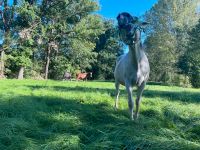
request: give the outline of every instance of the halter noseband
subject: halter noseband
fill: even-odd
[[[130,24],[129,22],[129,24],[121,25],[118,26],[119,30],[119,36],[120,34],[120,30],[124,29],[128,32],[127,37],[128,39],[132,39],[130,40],[135,42],[133,43],[135,43],[140,40],[140,39],[136,41],[136,37],[133,36],[135,35],[137,30],[139,30],[141,33],[143,31],[143,27],[142,29],[139,25]],[[129,33],[132,29],[134,32],[133,33]]]

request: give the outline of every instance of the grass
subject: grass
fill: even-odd
[[[114,84],[109,82],[81,82],[43,81],[25,80],[21,81],[15,80],[0,80],[0,149],[5,150],[41,150],[90,149],[120,149],[141,150],[146,149],[151,150],[170,150],[174,149],[181,150],[190,150],[200,149],[200,93],[198,89],[174,87],[157,85],[148,85],[143,95],[143,100],[141,104],[140,115],[138,121],[130,121],[128,112],[127,99],[126,93],[122,87],[121,91],[119,108],[118,112],[113,109],[114,99]]]

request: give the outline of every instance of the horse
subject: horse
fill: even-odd
[[[78,80],[82,80],[87,81],[87,79],[92,78],[92,72],[87,72],[89,73],[78,73],[76,79]]]
[[[150,68],[148,60],[143,48],[141,38],[141,33],[148,24],[147,22],[139,22],[137,17],[134,17],[130,15],[131,14],[125,12],[118,15],[117,19],[118,21],[119,33],[120,37],[124,43],[128,45],[129,49],[128,53],[121,56],[117,59],[114,73],[115,81],[116,94],[115,105],[115,109],[119,108],[118,107],[119,87],[120,84],[125,86],[128,93],[128,103],[130,114],[130,116],[132,120],[136,120],[138,117],[138,113],[142,94],[149,76],[150,70]],[[135,114],[133,114],[134,102],[133,103],[132,92],[133,86],[137,86],[136,110]]]
[[[72,73],[66,72],[65,72],[63,76],[63,80],[71,80],[72,75],[70,74]]]

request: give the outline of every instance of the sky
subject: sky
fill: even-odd
[[[116,21],[116,17],[117,17],[119,13],[123,12],[127,12],[131,14],[132,15],[140,17],[141,16],[145,14],[145,12],[149,10],[157,1],[158,0],[99,0],[100,6],[101,8],[99,12],[98,13],[104,17],[108,19],[112,19]],[[127,46],[124,48],[124,52],[126,53],[128,52],[128,48]]]
[[[100,5],[101,9],[99,12],[99,14],[100,14],[106,18],[111,19],[116,19],[117,15],[122,12],[127,12],[135,16],[141,16],[154,5],[157,1],[158,0],[99,0]]]

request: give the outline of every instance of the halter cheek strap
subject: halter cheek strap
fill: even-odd
[[[136,33],[137,34],[136,32],[140,32],[138,33],[141,34],[142,31],[140,30],[144,30],[139,26],[132,26],[132,28],[133,32],[127,35],[126,35],[128,39],[131,39],[132,43],[136,43],[135,44],[139,42],[140,42],[141,38],[141,37],[139,34],[140,37],[137,39]],[[121,35],[121,31],[120,30],[122,29],[129,30],[129,26],[127,25],[123,26],[119,26],[119,35]],[[126,31],[129,32],[131,31]]]

